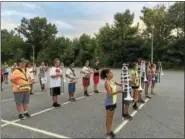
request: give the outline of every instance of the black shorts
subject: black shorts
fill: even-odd
[[[61,88],[59,87],[53,87],[55,88],[50,88],[50,95],[53,96],[57,96],[61,94]]]
[[[138,89],[140,87],[138,86],[132,86],[132,89]]]
[[[1,78],[1,82],[5,81],[4,80],[2,75]]]
[[[114,111],[116,109],[117,105],[118,104],[112,104],[114,105],[109,105],[105,107],[107,109],[105,110]]]

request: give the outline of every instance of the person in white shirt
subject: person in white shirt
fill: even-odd
[[[27,72],[27,76],[31,82],[35,82],[34,73],[32,64],[29,62],[28,62],[25,67],[26,67],[26,72],[27,70],[26,74]],[[33,84],[31,84],[30,96],[31,95],[35,94],[32,92],[33,88]]]
[[[85,63],[85,65],[82,69],[80,73],[81,73],[83,78],[82,79],[83,84],[84,88],[84,96],[89,96],[88,92],[88,88],[90,84],[90,77],[92,73],[90,68],[89,65],[89,60],[86,60]]]
[[[67,69],[66,74],[66,76],[68,80],[68,89],[69,97],[69,101],[76,101],[76,99],[74,97],[75,90],[75,86],[77,81],[75,69],[75,63],[73,62],[69,65],[71,66]]]
[[[43,91],[47,91],[45,89],[45,85],[47,81],[46,73],[48,68],[47,65],[46,67],[44,62],[42,62],[40,68],[39,66],[40,71],[39,75],[38,75],[40,83],[41,89]]]
[[[61,93],[61,79],[63,76],[62,69],[61,71],[60,65],[60,61],[59,59],[55,59],[54,62],[55,63],[55,67],[52,67],[50,70],[50,94],[52,97],[53,103],[53,107],[60,107],[61,105],[57,103],[58,95],[62,94]]]

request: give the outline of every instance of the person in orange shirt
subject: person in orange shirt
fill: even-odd
[[[31,81],[29,81],[26,75],[27,75],[25,68],[25,63],[27,62],[23,59],[21,59],[18,63],[18,68],[14,70],[11,76],[11,80],[13,84],[13,91],[15,103],[16,103],[16,107],[18,114],[19,119],[23,120],[26,117],[30,118],[30,114],[28,112],[28,107],[30,95],[31,85],[34,83]],[[23,113],[24,110],[24,115]]]

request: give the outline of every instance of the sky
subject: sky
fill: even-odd
[[[23,17],[28,18],[32,18],[37,16],[42,17],[46,17],[50,23],[57,25],[58,32],[57,36],[65,36],[70,38],[79,37],[81,34],[86,33],[90,35],[97,33],[100,28],[104,26],[106,22],[113,23],[113,17],[115,13],[119,12],[123,12],[127,9],[134,13],[135,17],[133,25],[136,25],[138,21],[140,24],[140,28],[144,28],[144,24],[141,21],[139,17],[142,16],[141,11],[143,7],[153,7],[159,4],[164,4],[169,7],[174,2],[1,2],[1,29],[5,29],[10,30],[16,28],[20,24]]]

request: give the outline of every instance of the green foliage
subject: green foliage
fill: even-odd
[[[53,60],[58,57],[67,67],[71,62],[75,62],[77,66],[83,66],[85,60],[89,60],[92,66],[94,59],[98,58],[102,67],[120,68],[123,62],[131,62],[136,61],[139,56],[147,60],[150,60],[151,46],[151,36],[153,33],[154,62],[163,61],[163,68],[181,68],[184,64],[184,43],[183,35],[184,21],[182,17],[184,16],[184,2],[176,2],[168,9],[163,5],[158,5],[153,8],[144,7],[141,11],[143,15],[139,18],[145,23],[146,28],[140,32],[139,28],[139,24],[135,26],[132,25],[134,21],[134,14],[128,9],[121,13],[117,13],[113,16],[114,20],[113,24],[106,23],[95,35],[95,37],[92,37],[87,34],[83,34],[78,38],[71,40],[63,36],[61,37],[56,37],[57,31],[56,25],[48,22],[46,18],[37,17],[29,19],[23,17],[19,26],[11,31],[1,30],[1,37],[2,47],[1,52],[2,62],[8,62],[10,64],[23,57],[32,61],[33,55],[33,47],[35,51],[36,64],[40,64],[43,60],[50,65],[53,65]],[[174,36],[171,31],[176,31]],[[23,35],[23,38],[19,37]]]

